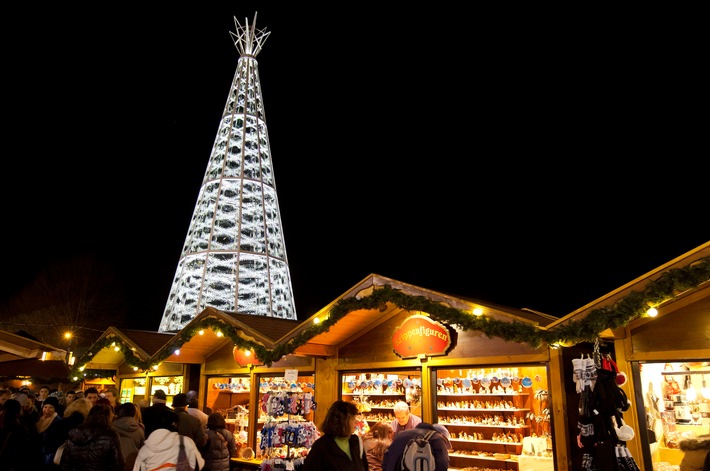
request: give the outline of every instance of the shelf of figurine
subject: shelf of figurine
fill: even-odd
[[[483,412],[487,411],[510,412],[527,412],[531,410],[528,408],[519,408],[514,405],[513,401],[500,399],[496,401],[485,400],[485,401],[478,400],[462,401],[437,401],[437,409],[447,411],[460,411]]]

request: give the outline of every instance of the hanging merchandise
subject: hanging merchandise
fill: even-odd
[[[635,431],[623,421],[623,413],[630,409],[631,404],[621,386],[625,383],[627,377],[621,375],[615,362],[609,353],[601,354],[599,340],[596,338],[591,358],[573,359],[573,379],[580,394],[577,444],[583,451],[581,468],[587,471],[615,470],[636,471],[637,467],[624,443],[634,438]],[[594,372],[589,371],[589,365],[594,365]]]

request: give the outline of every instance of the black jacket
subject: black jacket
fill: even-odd
[[[360,440],[358,436],[354,434],[349,437],[349,442],[352,458],[351,460],[347,455],[337,444],[334,437],[329,435],[324,435],[317,439],[309,451],[304,462],[303,471],[321,471],[326,470],[349,471],[368,471],[369,468],[365,452],[360,447]]]
[[[98,427],[93,424],[84,424],[69,431],[69,439],[66,444],[61,458],[60,469],[67,471],[123,471],[125,463],[121,448],[119,436],[113,429],[109,428]]]

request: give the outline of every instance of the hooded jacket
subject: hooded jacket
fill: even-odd
[[[690,438],[684,439],[679,442],[679,447],[684,453],[679,468],[680,471],[699,471],[703,470],[704,463],[710,451],[710,434],[698,436],[697,438]]]
[[[124,460],[118,434],[110,428],[98,426],[94,424],[83,424],[78,427],[69,431],[69,438],[66,443],[61,457],[60,468],[67,471],[124,471]]]
[[[144,432],[134,417],[121,417],[114,420],[111,425],[114,430],[118,433],[121,445],[122,453],[126,462],[125,467],[126,471],[132,470],[137,455],[139,450],[143,445],[145,440]]]
[[[179,434],[163,428],[160,428],[153,431],[148,437],[139,451],[132,471],[147,471],[157,469],[164,471],[175,471],[180,447]],[[199,469],[203,469],[205,465],[204,459],[198,450],[193,440],[189,437],[183,437],[186,455],[190,464],[194,467],[194,463],[197,462]]]

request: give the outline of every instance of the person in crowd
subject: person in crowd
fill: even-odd
[[[181,436],[177,431],[177,414],[169,407],[155,409],[155,429],[146,439],[144,445],[140,448],[132,471],[146,471],[168,469],[173,469],[177,464]],[[182,436],[183,444],[190,466],[202,470],[205,466],[205,462],[200,452],[191,437]]]
[[[40,387],[40,388],[36,397],[35,406],[40,414],[42,414],[43,406],[44,401],[49,397],[50,390],[48,386],[44,385]]]
[[[21,393],[16,396],[16,398],[20,403],[22,409],[20,419],[23,424],[29,431],[31,435],[36,435],[37,432],[36,425],[39,420],[40,415],[34,405],[35,396],[32,392],[27,394]]]
[[[158,428],[158,420],[161,416],[162,412],[166,409],[173,410],[168,407],[166,402],[167,396],[163,390],[156,390],[152,398],[152,405],[142,410],[141,412],[145,429],[146,440],[154,430]]]
[[[111,426],[113,419],[113,411],[109,404],[95,404],[91,409],[83,424],[71,430],[63,452],[61,456],[59,467],[65,471],[86,470],[125,471],[125,461],[123,457],[119,435]]]
[[[117,388],[108,388],[105,392],[105,397],[115,412],[117,406],[120,404],[120,396],[119,392]]]
[[[145,434],[145,426],[143,422],[142,415],[142,408],[140,404],[141,403],[133,403],[135,408],[135,414],[134,416],[139,426],[144,432]]]
[[[62,431],[62,436],[64,440],[68,439],[70,431],[83,423],[88,415],[92,406],[90,401],[84,397],[79,399],[75,400],[70,404],[66,408],[63,415],[63,419],[60,424]]]
[[[206,465],[206,470],[213,471],[230,471],[230,458],[236,455],[237,446],[235,438],[232,432],[227,429],[224,417],[221,413],[217,412],[208,415],[207,430],[207,444],[204,449],[203,455]]]
[[[446,427],[444,425],[440,424],[433,424],[433,426],[442,436],[445,439],[445,443],[448,451],[454,450],[451,441],[451,437],[450,433]]]
[[[81,390],[76,390],[75,393],[75,399],[84,398],[85,398],[84,392]]]
[[[421,418],[411,413],[409,406],[405,401],[398,401],[393,407],[393,413],[395,417],[391,424],[394,431],[394,436],[396,437],[398,433],[404,430],[409,430],[415,428],[418,424],[422,422]]]
[[[66,408],[66,405],[63,391],[54,390],[50,392],[49,397],[56,397],[58,400],[58,406],[56,407],[56,411],[59,416],[62,417]]]
[[[410,439],[425,435],[430,430],[438,431],[433,425],[425,422],[421,422],[413,429],[402,430],[399,434],[395,434],[393,441],[385,453],[382,466],[382,471],[395,471],[400,469],[401,462],[405,447]],[[429,441],[435,461],[435,470],[447,470],[449,466],[449,458],[448,449],[450,442],[445,436],[440,433],[434,433],[429,440]]]
[[[679,471],[706,471],[704,467],[707,462],[707,458],[710,453],[710,434],[706,434],[695,437],[682,439],[679,443],[679,449],[683,452],[683,456],[679,465]]]
[[[199,404],[198,399],[197,392],[193,390],[187,392],[188,403],[188,407],[187,412],[191,415],[197,418],[203,425],[203,427],[206,431],[207,429],[208,414],[199,409]]]
[[[144,431],[140,426],[136,418],[137,405],[129,402],[118,404],[115,411],[116,415],[114,420],[111,425],[114,430],[118,433],[120,439],[122,452],[125,462],[125,471],[132,471],[139,449],[143,446],[145,439]]]
[[[199,450],[201,449],[207,444],[207,436],[201,422],[198,419],[187,413],[188,405],[187,395],[184,393],[179,393],[174,396],[172,406],[178,417],[178,432],[182,435],[192,438]]]
[[[73,390],[69,390],[65,395],[64,401],[65,403],[65,408],[69,406],[77,397],[76,396],[76,392]]]
[[[64,432],[61,425],[62,418],[58,415],[56,411],[59,402],[56,397],[46,397],[42,410],[42,415],[36,425],[38,436],[39,434],[39,442],[42,452],[43,462],[47,469],[53,468],[53,459],[57,449],[64,441]]]
[[[321,426],[322,435],[314,442],[304,461],[303,471],[337,470],[342,471],[365,471],[369,469],[366,453],[361,447],[361,439],[355,433],[358,411],[357,406],[351,402],[336,400],[330,407]]]
[[[389,421],[380,421],[372,426],[363,438],[364,447],[367,454],[368,467],[372,471],[381,471],[384,454],[392,442],[394,435],[394,431]]]
[[[84,397],[85,397],[91,401],[92,405],[95,405],[98,400],[100,396],[99,395],[98,389],[94,387],[88,387],[84,392]]]
[[[9,389],[0,389],[0,411],[7,400],[12,398],[12,391]]]
[[[39,469],[41,464],[39,459],[40,455],[35,448],[32,448],[33,440],[28,430],[22,423],[20,418],[22,407],[19,401],[15,399],[8,399],[4,402],[0,416],[0,471],[31,471]]]

